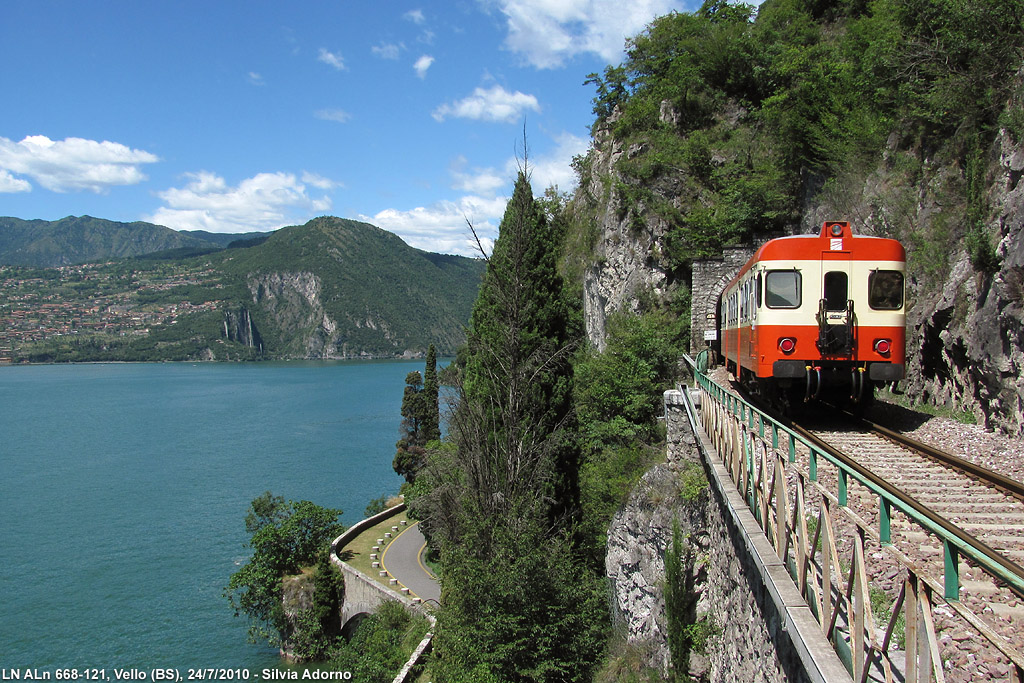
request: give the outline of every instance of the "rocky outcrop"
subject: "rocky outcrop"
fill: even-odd
[[[710,541],[708,536],[706,480],[699,462],[700,457],[684,414],[679,410],[668,413],[673,425],[668,429],[667,460],[653,467],[645,473],[609,526],[605,566],[612,593],[612,613],[614,626],[623,632],[628,643],[647,656],[646,664],[667,675],[671,662],[667,638],[668,633],[665,600],[665,553],[672,543],[673,523],[677,522],[694,559],[706,556]],[[707,587],[707,575],[702,562],[696,562],[686,570],[692,573],[695,595],[702,595]],[[691,653],[690,673],[699,676],[703,669],[703,658]],[[698,604],[697,613],[702,616],[708,612],[708,604]]]
[[[312,608],[315,589],[313,575],[304,573],[285,577],[282,581],[282,604],[288,625],[287,632],[282,634],[280,653],[282,657],[295,660],[299,659],[295,653],[295,644],[298,637],[298,622],[299,614]]]
[[[272,321],[273,326],[292,337],[289,343],[291,354],[310,359],[328,359],[344,357],[344,353],[338,349],[337,324],[325,312],[321,298],[322,287],[319,277],[308,272],[251,275],[247,281],[252,300]]]
[[[669,226],[665,220],[647,213],[642,202],[627,207],[618,185],[623,179],[614,168],[619,160],[643,153],[644,145],[635,145],[625,148],[606,131],[597,131],[595,135],[589,184],[579,190],[597,205],[598,241],[594,248],[594,260],[584,275],[584,312],[587,335],[591,344],[600,350],[604,349],[606,324],[609,315],[618,312],[639,313],[643,298],[658,302],[667,298],[672,280],[665,241]],[[668,197],[676,193],[670,186],[661,189]]]
[[[1024,172],[1024,148],[1003,131],[999,136],[990,178],[988,201],[992,213],[986,231],[998,237],[998,270],[992,274],[976,271],[965,248],[954,256],[954,263],[939,292],[923,299],[909,322],[910,349],[921,351],[911,356],[907,392],[933,403],[950,405],[966,412],[973,412],[982,424],[1015,435],[1024,435],[1024,185],[1019,182]]]
[[[686,503],[680,495],[678,474],[670,464],[662,463],[647,472],[631,494],[629,500],[614,516],[609,529],[606,559],[606,572],[612,587],[612,609],[614,625],[623,631],[628,642],[647,654],[649,665],[667,674],[670,664],[664,591],[665,571],[664,556],[672,541],[673,520],[679,521],[683,535],[699,545],[703,535],[702,506],[696,502]]]

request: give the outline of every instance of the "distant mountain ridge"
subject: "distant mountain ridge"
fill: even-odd
[[[225,247],[219,240],[209,239],[212,234],[199,231],[197,235],[176,231],[170,228],[140,221],[127,223],[85,216],[67,216],[57,221],[27,220],[11,217],[0,217],[0,265],[12,265],[46,267],[73,265],[116,258],[134,257],[156,252],[178,249],[215,249]],[[232,240],[252,235],[231,235]]]
[[[0,317],[19,308],[21,317],[8,321],[14,361],[52,362],[98,360],[332,359],[419,355],[432,343],[441,355],[452,355],[464,341],[466,327],[486,263],[482,260],[425,252],[408,245],[397,236],[367,223],[326,216],[270,233],[235,234],[220,243],[145,223],[126,224],[86,217],[50,222],[0,218],[0,263],[37,267],[93,261],[87,276],[76,270],[42,276],[14,268],[6,291],[20,298],[0,303]]]

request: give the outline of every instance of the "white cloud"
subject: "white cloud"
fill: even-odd
[[[0,169],[0,193],[6,193],[27,192],[31,191],[32,187],[30,183],[23,179],[13,177],[7,170]]]
[[[508,200],[505,196],[488,199],[475,196],[466,196],[456,201],[440,201],[428,207],[419,207],[406,211],[387,209],[372,216],[359,216],[360,220],[369,222],[398,235],[410,245],[428,251],[473,256],[480,255],[467,222],[471,222],[488,254],[490,253],[497,234],[497,228]]]
[[[506,161],[503,169],[471,167],[467,159],[460,155],[451,163],[452,188],[467,193],[456,201],[441,201],[431,205],[408,210],[386,209],[372,216],[357,217],[397,234],[412,246],[429,251],[474,256],[481,255],[467,225],[467,218],[473,225],[489,255],[508,201],[507,192],[511,191],[521,162],[513,157]],[[577,181],[571,166],[572,157],[586,152],[590,140],[567,133],[555,137],[556,147],[549,152],[529,159],[531,186],[537,197],[549,186],[557,186],[561,192],[571,191]]]
[[[350,120],[351,116],[347,111],[335,108],[329,108],[327,109],[321,109],[314,112],[314,117],[318,119],[340,123],[345,123]]]
[[[555,149],[535,159],[531,157],[528,161],[531,178],[531,185],[535,194],[539,195],[548,187],[557,186],[561,192],[567,192],[575,188],[577,181],[575,172],[572,168],[572,157],[586,153],[590,143],[589,139],[573,135],[569,133],[563,133],[555,138],[557,145]]]
[[[675,0],[632,0],[626,3],[619,0],[481,0],[484,4],[497,6],[507,19],[507,34],[504,44],[506,48],[521,55],[526,62],[540,69],[561,67],[567,59],[582,53],[592,53],[611,63],[620,61],[626,38],[640,33],[650,21],[675,9],[684,9],[688,3]]]
[[[213,232],[228,233],[272,230],[289,224],[303,222],[312,214],[323,213],[331,208],[330,197],[312,198],[307,193],[305,183],[321,188],[328,180],[312,174],[306,174],[300,182],[295,175],[286,173],[261,173],[242,181],[235,187],[229,186],[222,177],[205,171],[186,175],[189,180],[184,188],[172,188],[158,193],[165,205],[143,220],[178,229],[201,229]]]
[[[346,69],[343,58],[340,53],[333,53],[324,48],[320,48],[318,56],[318,61],[325,63],[340,71]]]
[[[26,188],[26,180],[17,178],[10,174],[27,176],[47,189],[58,192],[88,190],[98,193],[106,192],[113,186],[137,184],[147,179],[140,169],[140,165],[159,161],[158,157],[146,151],[133,149],[119,143],[72,138],[54,142],[44,135],[28,136],[18,143],[0,136],[0,171],[7,177],[3,182],[4,187]]]
[[[440,122],[449,117],[464,118],[495,122],[514,123],[520,120],[526,110],[540,111],[540,106],[536,97],[518,91],[511,93],[498,84],[489,89],[477,87],[471,95],[461,100],[438,107],[432,114],[433,118]]]
[[[427,55],[423,55],[414,63],[414,68],[419,78],[425,79],[426,73],[435,60],[434,57]]]
[[[391,60],[397,60],[399,57],[404,45],[400,43],[381,43],[380,45],[371,47],[372,54],[381,58]]]
[[[453,189],[476,195],[481,195],[491,197],[501,188],[509,185],[509,179],[507,175],[502,175],[489,168],[474,168],[470,170],[464,170],[468,163],[467,159],[461,155],[453,161],[450,170],[453,180]]]
[[[406,12],[403,16],[404,19],[411,21],[416,24],[423,24],[425,21],[425,17],[423,11],[420,9],[416,9]]]
[[[264,79],[262,75],[257,72],[249,71],[247,77],[250,84],[257,86],[263,86],[266,84]]]
[[[330,179],[311,172],[305,171],[302,176],[302,182],[322,190],[331,190],[342,186],[342,183]]]

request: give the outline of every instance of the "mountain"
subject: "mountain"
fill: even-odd
[[[442,354],[452,353],[464,339],[463,331],[485,266],[482,261],[456,256],[433,254],[410,247],[397,236],[367,223],[323,216],[301,226],[281,228],[260,245],[218,254],[222,271],[244,287],[243,298],[266,345],[280,356],[311,358],[342,358],[361,354],[394,355],[410,350],[421,352],[432,342]]]
[[[331,359],[420,355],[433,343],[440,355],[453,355],[461,343],[485,265],[481,260],[425,252],[411,247],[394,235],[369,224],[323,216],[300,226],[293,226],[228,244],[228,249],[206,241],[195,247],[173,247],[131,258],[79,265],[59,270],[12,266],[0,268],[0,357],[16,362],[298,359]],[[123,237],[123,225],[91,218],[94,244],[110,244]],[[102,234],[110,226],[115,236]]]
[[[0,217],[0,264],[45,267],[71,265],[115,258],[132,257],[154,252],[179,249],[214,249],[222,247],[217,242],[178,232],[169,228],[143,222],[122,223],[86,216],[69,216],[56,221],[26,220],[10,217]]]
[[[236,243],[245,242],[261,242],[267,239],[271,233],[267,232],[225,233],[215,233],[203,230],[183,230],[179,233],[207,242],[211,242],[223,247],[230,247]]]

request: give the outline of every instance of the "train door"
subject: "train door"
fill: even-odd
[[[854,347],[855,325],[854,302],[852,296],[852,266],[849,253],[841,251],[842,240],[833,240],[831,246],[839,248],[824,253],[821,263],[822,269],[822,291],[816,318],[819,331],[817,346],[822,355],[841,356],[851,356]]]
[[[759,273],[755,278],[753,270],[751,276],[748,280],[748,292],[750,329],[748,355],[751,362],[751,368],[756,371],[758,367],[760,356],[758,349],[758,313],[761,299],[760,290],[760,283],[761,279]]]

